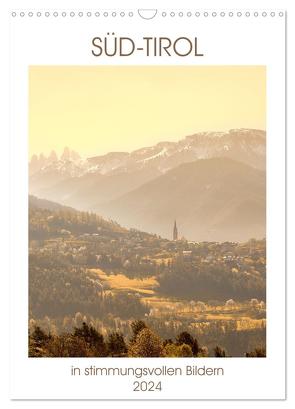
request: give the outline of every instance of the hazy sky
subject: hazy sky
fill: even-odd
[[[29,72],[29,121],[30,155],[42,152],[47,154],[53,149],[60,153],[66,145],[77,151],[83,156],[90,156],[102,154],[112,151],[128,151],[166,140],[174,141],[200,131],[222,131],[234,128],[251,128],[266,129],[266,68],[261,66],[90,66],[31,66]]]

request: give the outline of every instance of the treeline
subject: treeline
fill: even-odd
[[[244,355],[245,351],[253,351],[257,345],[264,346],[266,337],[266,323],[261,323],[261,327],[252,328],[250,327],[240,328],[238,320],[230,319],[209,320],[200,322],[198,326],[192,325],[192,320],[188,317],[182,317],[181,322],[181,326],[179,326],[179,317],[171,315],[168,320],[162,320],[158,318],[150,316],[144,319],[148,326],[151,328],[164,339],[172,338],[176,338],[179,333],[185,331],[190,333],[198,339],[199,344],[207,346],[210,355],[212,355],[216,344],[222,345],[224,349],[234,357],[239,357]],[[124,334],[128,335],[124,326],[123,328]]]
[[[193,265],[195,264],[175,260],[171,265],[169,269],[167,268],[158,277],[161,292],[168,295],[172,295],[186,299],[197,299],[203,301],[210,299],[224,300],[232,297],[241,301],[253,298],[257,298],[265,300],[266,294],[266,286],[265,277],[257,274],[251,274],[251,272],[239,271],[233,271],[232,267],[223,264],[209,265],[204,264],[200,265]]]
[[[205,301],[209,299],[225,300],[231,298],[241,301],[253,298],[265,300],[266,288],[265,265],[265,241],[254,241],[247,243],[243,246],[236,243],[203,243],[196,245],[183,241],[169,241],[156,236],[134,230],[127,230],[114,223],[106,221],[96,214],[63,209],[54,211],[31,207],[29,214],[30,241],[31,249],[30,265],[36,265],[43,268],[56,267],[67,268],[81,266],[85,268],[100,268],[107,272],[121,273],[131,278],[140,277],[156,276],[160,285],[159,291],[165,295]],[[45,240],[52,238],[56,249],[50,249],[50,243]],[[189,251],[190,255],[186,259],[183,255],[183,251]],[[54,243],[54,239],[60,240],[58,244]],[[235,258],[242,254],[243,258]]]
[[[100,216],[94,213],[84,212],[80,212],[73,210],[57,210],[53,211],[45,209],[30,207],[29,210],[29,236],[30,240],[42,240],[55,237],[59,237],[63,234],[71,234],[80,235],[86,233],[97,233],[101,231],[111,234],[115,234],[127,232],[127,230],[123,229],[118,223],[111,221],[106,221]]]
[[[30,316],[34,318],[41,318],[45,316],[54,317],[62,317],[68,315],[73,315],[78,311],[85,315],[99,316],[102,317],[109,314],[125,319],[131,318],[135,319],[143,316],[149,312],[149,308],[134,295],[123,292],[119,293],[112,293],[105,291],[102,285],[98,279],[97,275],[82,268],[66,267],[53,267],[47,268],[39,267],[30,262],[29,287],[29,302]]]
[[[75,327],[73,333],[66,333],[58,335],[47,334],[37,325],[29,336],[29,357],[208,357],[208,349],[204,346],[200,346],[198,340],[192,336],[189,332],[182,332],[177,336],[175,340],[169,339],[163,340],[142,321],[138,320],[131,323],[132,331],[132,335],[128,342],[120,332],[111,332],[106,338],[93,327],[84,322],[81,327]],[[245,353],[244,357],[266,357],[266,352],[264,348],[256,348],[255,350]],[[217,344],[214,350],[214,357],[228,357],[226,350]]]

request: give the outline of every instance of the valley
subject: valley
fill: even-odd
[[[188,240],[199,241],[245,241],[252,237],[261,238],[265,237],[265,131],[251,129],[234,129],[227,132],[205,132],[187,136],[176,142],[160,142],[154,146],[146,147],[130,152],[110,152],[104,155],[82,159],[79,154],[66,147],[59,159],[54,151],[47,157],[34,155],[30,162],[30,193],[44,199],[51,200],[84,211],[96,212],[108,219],[115,220],[122,225],[171,238],[169,225],[173,219],[177,219],[183,236]]]
[[[129,230],[92,213],[83,212],[48,201],[30,197],[30,246],[29,250],[30,280],[29,308],[30,312],[30,327],[39,326],[52,334],[59,334],[70,331],[86,322],[106,336],[113,331],[120,331],[128,340],[132,333],[131,325],[134,320],[141,320],[164,339],[174,339],[180,332],[189,331],[211,354],[218,343],[232,356],[241,356],[248,351],[265,346],[266,314],[265,284],[266,280],[265,240],[251,240],[245,243],[229,242],[189,242],[185,240],[169,240],[134,229]]]

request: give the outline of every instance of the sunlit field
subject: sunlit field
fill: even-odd
[[[124,290],[132,292],[135,292],[139,294],[154,294],[155,290],[159,285],[155,277],[151,277],[140,279],[135,278],[131,279],[127,277],[123,274],[112,274],[108,275],[100,269],[91,269],[91,271],[96,273],[101,281],[105,289],[109,289],[114,291],[119,290]]]
[[[215,321],[221,321],[234,322],[237,326],[237,330],[243,331],[248,329],[265,328],[266,324],[266,306],[264,302],[256,299],[249,300],[245,302],[237,302],[231,299],[223,303],[214,300],[207,303],[193,300],[189,301],[183,300],[173,297],[165,297],[158,293],[159,284],[155,277],[151,277],[140,279],[131,279],[122,274],[107,274],[99,269],[90,269],[91,272],[97,274],[101,282],[106,293],[114,293],[124,291],[128,293],[135,293],[140,300],[150,308],[149,316],[158,319],[168,319],[172,317],[182,319],[193,320],[192,325],[196,328],[201,327],[201,324],[209,324]]]

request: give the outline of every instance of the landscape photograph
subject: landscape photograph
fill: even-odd
[[[28,164],[29,180],[28,213],[29,257],[28,357],[165,357],[169,358],[186,357],[242,357],[249,358],[266,357],[266,137],[266,70],[264,66],[33,66],[29,67],[29,151]]]

